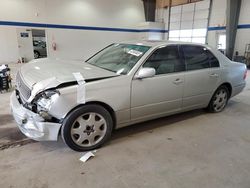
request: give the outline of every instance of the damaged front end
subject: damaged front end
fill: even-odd
[[[84,80],[83,84],[77,79],[72,76],[72,79],[65,81],[58,81],[56,77],[47,78],[32,84],[25,84],[29,81],[28,79],[24,80],[22,74],[18,72],[16,79],[16,90],[12,94],[10,100],[11,110],[15,120],[17,123],[20,130],[28,137],[32,139],[40,141],[51,140],[57,140],[59,131],[63,121],[67,114],[77,105],[85,103],[85,82],[91,82],[109,78],[114,77],[114,76],[97,77]]]
[[[23,133],[28,137],[35,140],[39,141],[52,140],[57,140],[59,131],[61,126],[61,121],[49,113],[52,105],[57,101],[60,96],[60,92],[56,89],[46,89],[56,85],[56,79],[48,79],[34,85],[32,89],[29,96],[23,92],[24,91],[23,87],[25,86],[18,84],[24,81],[17,80],[17,85],[16,89],[12,94],[10,100],[10,104],[12,113],[16,122],[17,122],[18,126],[22,133]],[[28,87],[26,85],[26,93]],[[16,77],[21,80],[21,78]]]
[[[54,121],[56,120],[52,117],[44,115],[45,116],[41,116],[41,112],[39,113],[34,112],[34,107],[30,108],[26,106],[21,104],[18,99],[16,93],[17,92],[13,92],[10,98],[10,102],[11,110],[15,120],[17,123],[19,128],[23,134],[30,138],[38,141],[53,140],[57,140],[58,135],[61,125],[62,124],[58,121]]]

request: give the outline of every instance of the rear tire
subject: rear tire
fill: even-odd
[[[207,108],[209,112],[216,113],[223,111],[227,104],[229,99],[229,92],[228,88],[224,85],[221,86],[217,89],[213,95]]]
[[[76,151],[83,151],[92,150],[97,148],[104,144],[110,137],[112,132],[113,124],[112,118],[109,112],[102,106],[93,104],[88,104],[90,105],[85,105],[74,110],[64,119],[61,131],[61,135],[63,139],[67,146]]]

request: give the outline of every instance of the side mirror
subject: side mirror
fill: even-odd
[[[155,76],[156,72],[154,68],[141,68],[136,74],[134,78],[137,79],[149,78]]]

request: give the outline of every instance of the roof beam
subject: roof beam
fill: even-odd
[[[171,4],[170,1],[171,0],[156,0],[156,7],[159,8],[166,8],[170,6],[176,6],[185,4],[192,3],[200,1],[203,1],[201,0],[172,0]]]

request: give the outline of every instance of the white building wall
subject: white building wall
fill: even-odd
[[[13,62],[17,61],[18,55],[18,47],[16,30],[11,27],[0,27],[0,64],[3,63]]]
[[[35,23],[50,24],[103,27],[135,29],[145,20],[143,4],[141,0],[78,0],[1,0],[0,13],[0,21],[9,21]],[[136,32],[99,31],[94,30],[64,29],[46,28],[48,47],[48,54],[53,57],[76,59],[85,59],[91,55],[95,51],[100,49],[109,43],[137,38],[141,35]],[[209,23],[207,43],[213,47],[217,47],[218,34],[225,33],[225,28],[219,28],[226,25],[226,6],[227,0],[213,0],[212,9]],[[1,26],[0,22],[0,63],[13,61],[16,62],[19,57],[16,32],[16,26]],[[245,45],[250,42],[250,28],[238,29],[235,46],[235,51],[239,51],[240,55],[244,55]],[[250,4],[250,0],[242,0],[241,11],[239,21],[239,25],[243,25],[250,24],[250,19],[249,14]],[[168,9],[156,10],[156,17],[157,21],[165,23],[165,29],[167,29]],[[54,41],[57,46],[56,52],[51,48]]]
[[[1,0],[0,13],[0,21],[23,22],[49,24],[54,24],[76,26],[85,26],[136,29],[140,22],[145,22],[143,3],[141,0],[90,0],[9,0]],[[134,39],[138,37],[138,32],[132,32],[104,31],[91,30],[65,29],[45,28],[46,30],[48,51],[49,56],[54,57],[74,59],[85,59],[91,55],[96,51],[113,42],[117,42],[121,41]],[[14,61],[18,59],[18,54],[12,54],[10,48],[6,48],[7,54],[3,55],[2,51],[0,51],[0,61]],[[0,25],[0,31],[3,35],[0,38],[0,46],[6,45],[6,40],[2,40],[6,37],[1,30],[8,30],[13,36],[10,38],[14,38],[14,33],[16,32],[16,26],[9,27]],[[56,43],[57,47],[56,52],[52,48],[52,42]]]

